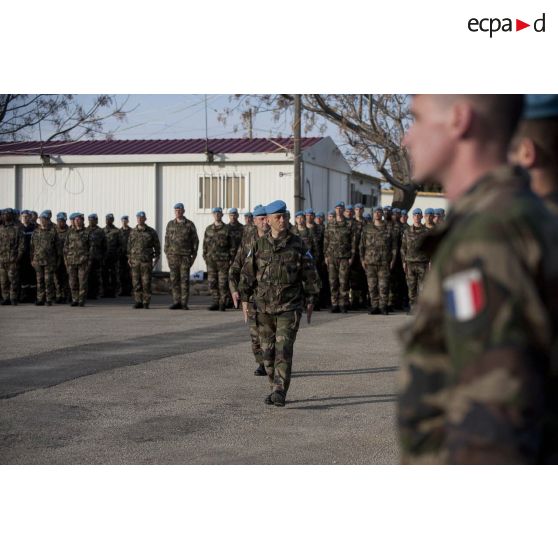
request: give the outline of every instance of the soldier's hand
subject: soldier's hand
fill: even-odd
[[[308,304],[307,307],[307,323],[310,324],[313,311],[313,304]]]
[[[242,309],[245,325],[248,321],[248,302],[244,302],[243,300],[242,305]]]
[[[235,308],[238,308],[238,304],[240,300],[240,296],[239,292],[233,292],[232,295],[233,303]]]

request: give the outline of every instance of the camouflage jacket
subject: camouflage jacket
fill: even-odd
[[[323,261],[324,252],[323,251],[325,227],[322,225],[315,224],[311,226],[306,227],[311,231],[315,238],[315,247],[316,253],[312,255],[314,255],[314,259],[318,262]]]
[[[245,226],[238,222],[235,224],[229,223],[228,226],[230,235],[231,235],[234,245],[235,255],[241,243],[243,235],[244,227]]]
[[[191,220],[185,218],[179,222],[175,219],[171,220],[167,225],[166,230],[164,246],[164,251],[167,256],[184,256],[189,257],[191,261],[195,260],[198,251],[199,241],[195,225]]]
[[[120,230],[114,225],[107,225],[102,229],[105,235],[106,241],[106,248],[105,259],[115,260],[120,257],[121,244],[120,239]]]
[[[275,314],[302,309],[304,305],[313,303],[315,297],[319,295],[320,287],[320,282],[313,259],[309,254],[301,238],[288,231],[279,239],[273,239],[270,232],[256,240],[247,256],[242,270],[239,288],[242,301],[249,301],[253,294],[258,311],[269,314]]]
[[[423,248],[424,239],[429,234],[429,230],[423,225],[419,227],[412,225],[405,230],[402,237],[401,246],[401,253],[402,261],[406,263],[429,263],[429,256]]]
[[[347,259],[354,258],[357,249],[355,232],[349,221],[345,220],[340,222],[335,221],[327,226],[324,235],[324,257],[329,258],[345,258]]]
[[[46,266],[56,266],[60,260],[62,256],[56,227],[50,225],[46,228],[37,227],[33,233],[31,241],[31,260],[33,265]]]
[[[257,239],[259,238],[256,226],[253,230],[246,231],[246,226],[241,244],[236,254],[233,262],[229,268],[229,288],[232,293],[239,292],[239,287],[242,269],[246,260],[247,256],[253,248]]]
[[[371,223],[363,227],[359,248],[361,261],[365,264],[384,265],[389,265],[396,260],[396,242],[386,225],[377,226]]]
[[[70,229],[70,227],[66,226],[65,228],[61,229],[61,228],[57,226],[56,229],[58,242],[58,246],[59,254],[63,255],[65,240],[68,233]]]
[[[65,239],[63,251],[65,260],[67,265],[80,265],[89,262],[91,251],[88,229],[84,228],[78,229],[74,227],[70,227]]]
[[[205,230],[203,246],[203,256],[204,260],[219,261],[227,261],[232,262],[236,254],[235,242],[230,233],[228,225],[224,224],[220,226],[215,226],[215,224],[211,224]]]
[[[127,259],[128,251],[128,242],[130,233],[132,229],[130,226],[126,228],[122,227],[119,229],[120,241],[120,250],[121,258]]]
[[[20,260],[24,256],[25,248],[25,244],[23,231],[21,227],[14,223],[10,224],[6,224],[0,228],[0,263],[14,263]]]
[[[426,278],[413,321],[401,332],[404,348],[403,364],[399,379],[400,389],[398,416],[403,463],[558,463],[558,281],[558,222],[552,219],[541,201],[530,191],[527,174],[518,168],[500,167],[484,177],[456,202],[446,222],[438,227],[425,246],[434,253],[430,272]]]
[[[103,260],[107,250],[107,245],[106,236],[103,230],[98,226],[91,227],[90,226],[86,228],[89,235],[91,259],[98,260]]]
[[[317,244],[317,239],[312,229],[305,227],[303,229],[299,229],[298,226],[295,226],[292,232],[301,238],[305,244],[307,250],[309,250],[315,260],[317,260],[317,255],[319,250]]]
[[[160,242],[156,231],[147,225],[141,228],[139,225],[131,230],[128,242],[128,258],[132,265],[140,263],[152,262],[155,259],[159,259],[161,250],[160,247]]]
[[[33,223],[29,223],[27,226],[23,225],[22,229],[24,236],[25,251],[25,255],[28,259],[30,257],[31,245],[31,240],[33,233],[37,227]]]

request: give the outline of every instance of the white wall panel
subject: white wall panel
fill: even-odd
[[[12,208],[16,206],[15,191],[15,167],[11,166],[2,166],[0,169],[0,210],[8,207]]]
[[[316,211],[322,211],[327,212],[330,208],[328,201],[328,170],[325,168],[306,163],[304,165],[304,208],[312,208]]]
[[[343,201],[348,203],[348,175],[337,171],[329,170],[329,202],[330,208],[333,208],[335,203],[338,201]]]

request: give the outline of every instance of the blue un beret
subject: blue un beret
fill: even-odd
[[[357,209],[357,208],[360,209],[364,209],[364,205],[362,203],[358,203],[354,205],[354,208]]]
[[[313,214],[314,214],[314,210],[311,208],[307,208],[304,213],[308,215]]]
[[[40,218],[50,219],[48,218],[50,218],[48,214],[48,212],[44,211],[40,214]]]
[[[143,211],[139,211],[136,213],[136,217],[146,217],[146,213]]]
[[[303,211],[298,211],[295,213],[295,217],[303,216],[305,215]]]
[[[323,218],[325,217],[325,215],[323,211],[320,211],[316,213],[316,217]]]
[[[179,202],[174,205],[174,209],[180,209],[184,210],[184,204]]]
[[[384,211],[392,211],[392,206],[388,205],[384,206]]]
[[[364,219],[368,221],[371,221],[372,219],[372,215],[369,213],[365,213],[363,216]]]
[[[419,208],[415,208],[412,213],[414,215],[422,215],[422,210]]]
[[[52,216],[52,211],[49,209],[45,210],[43,212],[48,214],[48,215],[49,220]]]
[[[523,115],[523,119],[527,120],[540,119],[558,118],[558,94],[543,94],[541,95],[526,95]]]
[[[287,211],[286,205],[284,201],[280,200],[276,200],[267,205],[265,208],[268,215],[286,213]]]
[[[403,216],[407,216],[407,212],[408,214],[407,210],[403,209],[401,211],[401,215]]]
[[[259,205],[254,209],[253,216],[256,217],[266,216],[267,215],[266,208],[263,206]]]
[[[440,212],[440,214],[444,215],[445,213],[445,209],[441,208],[439,208],[436,210]]]
[[[238,214],[238,209],[233,207],[229,209],[228,214]]]
[[[253,213],[249,211],[248,211],[244,213],[244,216],[247,217],[253,217]]]
[[[374,208],[374,212],[382,212],[383,214],[384,208],[383,210],[382,206],[377,206]]]
[[[335,204],[335,208],[340,207],[345,208],[345,203],[343,201],[339,201]]]
[[[218,213],[216,212],[222,213],[223,211],[221,207],[215,207],[212,209],[212,213]]]
[[[57,220],[66,220],[67,218],[67,214],[64,212],[59,212],[57,215]]]
[[[129,216],[127,215],[123,215],[121,218],[121,220],[125,220],[123,219],[129,220]]]
[[[401,213],[401,209],[396,207],[392,209],[392,212],[395,213]]]
[[[437,215],[441,215],[443,214],[441,210],[442,209],[436,208],[438,209],[434,209],[434,214]]]
[[[347,205],[346,204],[345,209],[349,210],[353,210],[353,205]]]
[[[21,212],[22,215],[31,215],[31,211],[26,209]]]
[[[93,213],[88,215],[88,219],[98,219],[98,217],[96,213]]]
[[[106,218],[110,218],[114,219],[114,217],[113,213],[108,213],[107,215],[106,213]]]
[[[328,215],[335,216],[335,212],[334,210],[330,210],[328,213]]]
[[[425,215],[434,215],[435,213],[433,208],[426,208],[424,212]]]

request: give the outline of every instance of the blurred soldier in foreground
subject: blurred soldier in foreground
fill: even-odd
[[[525,168],[529,171],[531,178],[531,187],[534,192],[543,199],[548,209],[558,216],[558,95],[528,95],[525,111],[512,145],[511,152],[511,160]]]
[[[247,256],[254,247],[255,242],[269,231],[269,226],[267,222],[267,217],[266,208],[262,206],[257,206],[254,210],[255,232],[249,235],[245,232],[242,243],[229,270],[229,287],[233,302],[237,308],[240,300],[239,283],[240,285],[241,272]],[[250,332],[252,351],[258,366],[253,374],[259,376],[267,376],[264,364],[263,351],[261,347],[258,320],[257,308],[252,295],[248,301],[247,318]]]
[[[63,249],[66,266],[68,273],[72,299],[71,306],[84,306],[87,293],[89,263],[91,254],[90,241],[88,231],[84,226],[84,216],[80,213],[74,213],[69,216],[74,224],[67,233]]]
[[[260,338],[265,367],[272,390],[265,400],[266,405],[284,406],[290,383],[293,349],[303,308],[307,308],[307,318],[310,323],[314,298],[319,292],[318,278],[313,261],[301,238],[291,233],[287,228],[286,206],[283,201],[278,200],[266,206],[267,216],[271,231],[257,240],[248,254],[241,273],[240,291],[244,315],[247,321],[249,301],[253,294],[257,308]]]
[[[208,226],[205,231],[203,245],[203,256],[207,267],[209,288],[211,292],[212,300],[212,304],[208,309],[213,311],[217,310],[224,311],[226,310],[229,265],[234,259],[236,252],[236,244],[230,234],[228,226],[222,220],[222,210],[219,206],[212,210],[214,219],[214,223]]]
[[[106,225],[103,229],[106,240],[106,251],[104,257],[102,268],[103,286],[103,296],[106,297],[114,298],[120,290],[120,281],[119,270],[121,243],[120,240],[120,231],[114,224],[114,215],[110,213],[105,216]]]
[[[58,250],[59,254],[57,266],[54,275],[54,280],[56,295],[56,303],[61,304],[68,302],[71,298],[69,286],[68,275],[63,255],[64,244],[67,235],[70,230],[66,223],[67,217],[66,213],[60,211],[57,215],[57,223],[56,230],[58,241]]]
[[[420,182],[434,180],[442,184],[453,209],[447,221],[429,234],[424,247],[435,254],[417,307],[416,316],[403,331],[404,361],[400,377],[399,422],[403,463],[558,463],[558,288],[558,235],[556,220],[551,218],[542,201],[530,190],[528,175],[522,169],[505,166],[506,152],[522,110],[522,95],[418,95],[411,100],[414,122],[403,141],[411,156],[414,180]]]
[[[103,295],[102,272],[102,267],[107,247],[106,242],[106,237],[104,231],[98,225],[98,217],[96,213],[93,213],[88,216],[89,225],[86,229],[89,235],[90,249],[90,265],[88,273],[88,298],[95,299]]]
[[[45,298],[47,306],[52,306],[56,293],[54,283],[54,277],[57,266],[62,257],[56,228],[50,220],[47,213],[43,212],[40,216],[40,226],[33,233],[31,241],[31,255],[33,267],[36,273],[37,291],[37,295],[36,306],[43,306],[45,303]]]
[[[167,223],[164,246],[164,250],[168,261],[170,272],[170,279],[173,302],[169,309],[179,309],[188,310],[190,278],[190,269],[197,255],[199,240],[194,223],[183,216],[185,212],[183,203],[174,204],[175,218]]]
[[[133,308],[137,309],[144,308],[148,310],[152,293],[151,287],[152,271],[158,262],[160,255],[160,244],[157,232],[146,224],[146,214],[142,210],[136,213],[137,221],[137,225],[130,233],[128,244],[128,255],[131,271],[135,302]]]
[[[0,228],[0,281],[2,290],[3,300],[2,305],[17,305],[18,301],[19,281],[19,271],[20,263],[24,257],[25,245],[23,229],[15,220],[15,211],[10,208],[4,210],[4,226]]]
[[[129,226],[129,219],[128,215],[123,215],[121,218],[121,222],[122,226],[119,230],[120,238],[120,291],[119,296],[130,296],[132,291],[131,275],[130,268],[128,261],[128,242],[130,233],[132,229]]]

